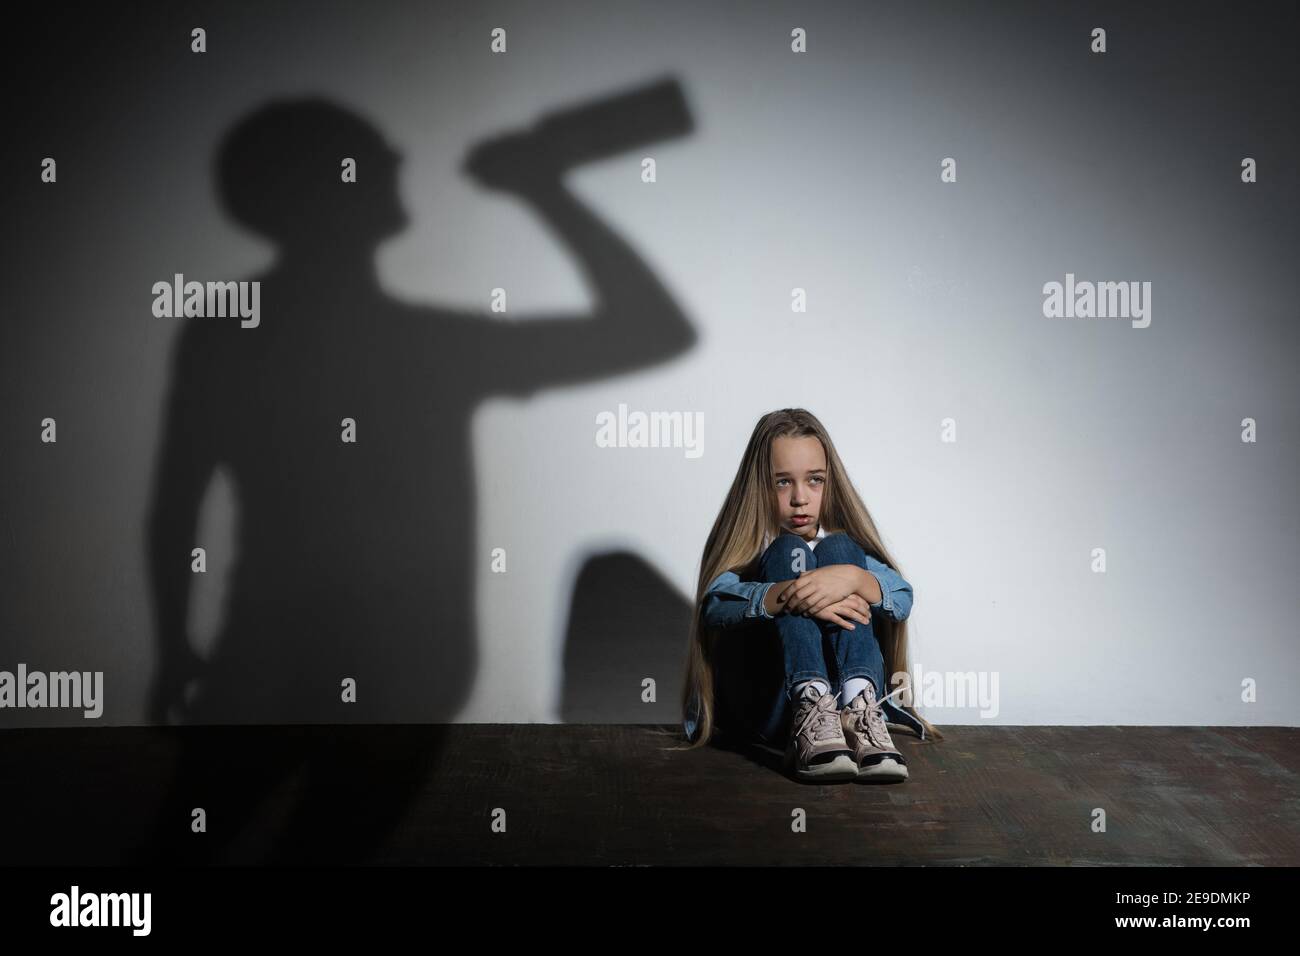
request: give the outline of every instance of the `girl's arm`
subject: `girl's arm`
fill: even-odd
[[[913,603],[913,588],[898,572],[867,554],[864,587],[857,592],[867,600],[872,610],[889,614],[895,620],[901,622],[909,616]]]
[[[773,582],[743,582],[735,571],[726,571],[716,577],[709,587],[702,604],[703,619],[706,626],[724,628],[745,622],[761,619],[770,619],[773,615],[764,603]]]
[[[866,569],[853,568],[860,576],[860,583],[854,592],[867,602],[872,612],[888,613],[895,621],[902,621],[909,617],[913,602],[913,588],[897,571],[869,555],[865,555]],[[786,581],[757,585],[767,589],[760,598],[762,611],[765,617],[771,618],[787,610],[786,603],[779,601],[781,594],[791,586],[797,583],[797,579]],[[748,588],[755,585],[741,585]]]
[[[764,594],[762,606],[768,618],[772,618],[786,611],[785,602],[778,601],[780,596],[795,581],[772,582],[775,586],[770,586]]]

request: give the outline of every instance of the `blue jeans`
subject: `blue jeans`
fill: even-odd
[[[857,677],[870,679],[878,699],[885,682],[883,655],[872,627],[857,621],[852,631],[833,623],[800,615],[780,614],[773,620],[760,621],[725,634],[715,673],[719,723],[724,730],[772,744],[785,743],[788,733],[795,684],[814,679],[824,680],[833,694],[839,693],[841,682]],[[838,563],[866,567],[864,550],[844,532],[825,536],[814,551],[801,537],[787,532],[778,535],[761,557],[758,579],[775,582],[796,579],[794,552],[802,549],[805,571]]]

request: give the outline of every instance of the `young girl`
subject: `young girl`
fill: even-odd
[[[771,747],[784,743],[787,765],[801,780],[904,780],[908,775],[905,758],[893,745],[886,721],[909,728],[923,739],[943,737],[928,721],[893,699],[903,688],[887,690],[888,675],[907,671],[906,620],[912,607],[912,589],[883,548],[875,524],[849,478],[824,426],[804,409],[785,409],[764,415],[754,429],[730,491],[706,541],[697,588],[683,698],[685,733],[693,748],[707,743],[718,726],[730,735]]]

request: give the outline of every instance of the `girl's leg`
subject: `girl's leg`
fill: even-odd
[[[837,690],[828,676],[823,631],[816,619],[783,614],[764,624],[774,625],[782,651],[785,676],[761,732],[763,737],[770,742],[777,739],[788,715],[795,686],[809,680],[822,680],[833,693]],[[817,566],[814,552],[800,536],[782,532],[769,546],[760,561],[759,578],[765,581],[789,581],[798,577],[796,561],[798,552],[802,552],[803,568],[810,570]]]
[[[819,621],[828,638],[835,666],[837,683],[832,690],[838,692],[844,683],[853,678],[867,678],[872,682],[878,700],[886,692],[883,655],[872,627],[856,621],[852,631],[830,622]],[[848,564],[866,568],[865,552],[850,536],[842,532],[836,532],[823,538],[814,552],[818,568],[836,564]],[[850,702],[846,699],[840,699],[839,706],[844,707]]]

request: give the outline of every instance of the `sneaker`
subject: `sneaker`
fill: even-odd
[[[817,687],[810,684],[796,703],[786,755],[787,766],[793,768],[797,779],[827,781],[855,779],[859,773],[853,752],[845,740],[835,696],[828,692],[819,696]]]
[[[908,772],[904,757],[894,746],[881,709],[881,701],[876,701],[874,689],[870,683],[839,713],[845,739],[853,751],[857,769],[857,779],[861,781],[890,781],[908,779]]]

